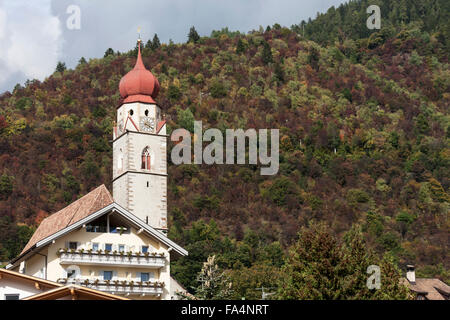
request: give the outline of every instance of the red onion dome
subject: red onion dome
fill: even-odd
[[[122,78],[119,84],[119,90],[124,103],[138,102],[151,103],[155,103],[154,99],[156,99],[160,89],[160,85],[156,77],[148,70],[144,66],[141,55],[141,42],[139,39],[138,44],[138,55],[136,63],[133,69]]]

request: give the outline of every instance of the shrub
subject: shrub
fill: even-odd
[[[225,86],[222,82],[217,79],[215,79],[212,83],[210,89],[211,96],[214,98],[222,98],[226,97],[227,94],[227,90]]]

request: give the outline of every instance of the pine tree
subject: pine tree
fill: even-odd
[[[263,44],[262,59],[263,63],[267,65],[268,64],[274,61],[273,60],[273,59],[270,45],[266,42],[268,41],[264,41]]]
[[[372,251],[368,249],[364,241],[360,226],[354,226],[344,235],[343,243],[339,243],[337,239],[331,234],[323,223],[312,223],[309,228],[302,228],[298,240],[290,249],[282,273],[278,294],[280,299],[358,299],[362,300],[371,299],[407,299],[411,298],[409,291],[401,282],[401,273],[395,265],[393,258],[386,255],[380,262],[375,256]],[[377,265],[380,269],[381,289],[368,289],[367,282],[369,275],[366,269],[371,265]]]
[[[87,62],[85,58],[83,57],[82,56],[78,62],[79,65],[83,65],[88,63]]]
[[[106,57],[110,55],[114,55],[114,50],[112,48],[108,48],[105,52],[104,57]]]
[[[379,263],[381,276],[381,286],[379,290],[374,290],[371,299],[382,300],[410,300],[414,298],[410,290],[406,287],[405,283],[404,278],[402,279],[401,273],[395,263],[392,254],[386,253],[383,258]]]
[[[340,263],[340,255],[338,245],[336,239],[328,232],[325,224],[321,223],[320,224],[312,223],[310,228],[302,228],[299,234],[299,239],[289,250],[288,257],[282,270],[281,282],[279,286],[278,297],[281,299],[298,299],[302,300],[309,299],[336,299],[340,298],[339,284],[340,280],[339,276],[335,271]]]
[[[200,38],[200,37],[196,30],[194,26],[193,25],[190,29],[188,36],[188,43],[192,42],[193,43],[197,43]]]
[[[314,47],[312,47],[310,53],[308,57],[308,62],[313,69],[317,71],[319,69],[319,65],[320,55],[318,50]]]
[[[341,288],[343,297],[347,299],[365,299],[370,298],[374,289],[371,292],[367,286],[367,278],[370,276],[366,273],[371,261],[373,261],[373,257],[366,247],[363,237],[361,228],[359,225],[355,225],[344,235],[344,242],[342,250],[342,259],[339,267],[337,271],[341,274]]]
[[[66,69],[66,64],[63,62],[58,62],[56,69],[56,71],[61,73],[65,71]]]
[[[4,175],[0,176],[0,200],[6,200],[11,194],[13,190],[13,177],[6,175],[8,174],[2,174]]]
[[[154,50],[158,49],[161,45],[159,38],[155,32],[153,39],[151,49]]]
[[[278,84],[280,84],[284,83],[284,72],[282,68],[280,63],[276,63],[274,69],[274,77]]]
[[[236,52],[238,54],[240,54],[245,53],[246,49],[244,42],[243,43],[242,39],[239,39],[237,43]]]

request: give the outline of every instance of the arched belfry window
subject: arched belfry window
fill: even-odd
[[[149,147],[145,147],[142,153],[141,169],[150,170],[151,166],[151,159]]]

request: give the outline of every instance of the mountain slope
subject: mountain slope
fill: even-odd
[[[254,31],[240,36],[219,32],[196,43],[163,45],[156,49],[144,49],[144,62],[161,82],[161,91],[157,100],[167,115],[169,129],[180,127],[191,128],[193,119],[203,120],[204,128],[280,128],[280,170],[277,176],[264,177],[257,166],[241,165],[169,165],[169,202],[170,236],[195,253],[177,264],[173,270],[190,270],[188,277],[179,281],[191,285],[206,256],[211,253],[221,253],[221,263],[231,269],[238,261],[247,267],[262,266],[264,260],[282,261],[283,249],[294,240],[299,229],[313,219],[324,220],[338,236],[357,222],[363,226],[367,242],[379,252],[391,251],[401,264],[414,263],[423,269],[424,274],[446,277],[448,266],[450,131],[448,110],[450,95],[450,73],[445,42],[414,25],[399,26],[392,36],[376,31],[367,39],[344,39],[326,47],[304,38],[294,30],[275,25],[269,32]],[[102,183],[111,188],[111,138],[116,106],[120,103],[118,85],[121,77],[134,66],[135,54],[133,50],[124,54],[110,54],[103,58],[80,63],[75,70],[56,72],[44,82],[32,81],[0,96],[0,261],[14,257],[31,235],[27,225],[32,226]],[[200,219],[215,221],[205,225]]]

